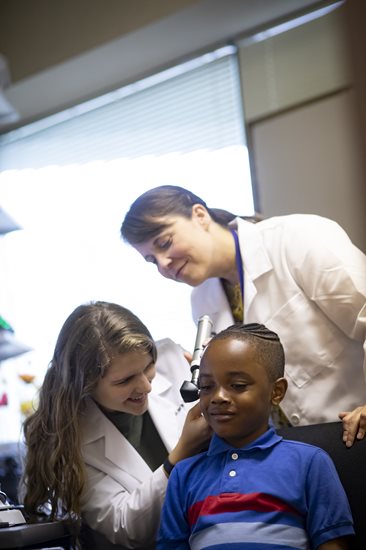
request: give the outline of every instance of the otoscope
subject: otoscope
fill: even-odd
[[[190,369],[192,373],[191,381],[184,381],[180,389],[181,396],[186,403],[194,401],[198,399],[199,395],[198,382],[200,362],[204,347],[208,340],[211,336],[213,323],[208,315],[203,315],[198,321],[196,337],[191,365]]]

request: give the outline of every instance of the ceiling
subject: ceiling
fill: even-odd
[[[313,6],[328,3],[311,0],[244,0],[153,0],[65,0],[59,2],[50,2],[50,0],[1,0],[0,5],[0,52],[6,56],[11,70],[12,82],[16,82],[32,75],[111,41],[148,27],[164,25],[165,32],[169,33],[169,27],[173,29],[175,21],[180,20],[180,25],[190,37],[197,26],[189,23],[194,20],[200,25],[201,32],[209,40],[215,41],[237,33],[244,33]]]
[[[46,0],[0,0],[0,51],[7,60],[10,71],[11,83],[6,89],[6,98],[19,114],[17,126],[58,111],[149,75],[198,54],[288,19],[333,2],[308,0],[240,0],[161,0],[63,0],[57,3]]]

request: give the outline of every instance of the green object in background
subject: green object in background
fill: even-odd
[[[8,322],[0,315],[0,362],[10,358],[15,357],[24,353],[31,351],[33,349],[28,346],[24,344],[16,339],[14,334],[14,330]]]
[[[6,330],[11,332],[15,332],[14,331],[10,324],[1,316],[0,317],[0,330]]]

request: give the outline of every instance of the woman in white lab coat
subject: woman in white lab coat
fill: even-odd
[[[182,401],[179,390],[182,384],[190,375],[189,366],[179,346],[167,339],[155,343],[146,327],[133,313],[119,305],[103,302],[94,302],[77,307],[66,320],[59,334],[54,354],[40,391],[39,405],[35,413],[25,421],[24,430],[27,449],[24,476],[25,492],[24,503],[26,511],[32,520],[40,510],[52,520],[63,517],[75,520],[81,518],[84,525],[80,539],[86,549],[129,548],[153,548],[169,473],[176,462],[199,451],[209,439],[210,431],[196,406],[188,410]]]
[[[216,333],[236,321],[248,323],[257,322],[264,324],[280,335],[286,353],[286,371],[289,387],[281,408],[290,424],[297,425],[343,420],[345,444],[351,446],[355,438],[363,438],[366,431],[366,364],[365,360],[366,318],[366,256],[354,246],[342,228],[336,222],[314,215],[293,215],[274,217],[254,223],[218,209],[208,208],[204,200],[185,189],[174,186],[161,186],[146,192],[134,201],[121,226],[122,237],[136,248],[148,262],[154,262],[162,276],[192,285],[192,310],[195,321],[203,314],[210,315]]]

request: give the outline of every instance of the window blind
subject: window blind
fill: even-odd
[[[235,47],[227,46],[193,60],[100,97],[0,136],[0,170],[31,168],[39,168],[50,165],[63,165],[121,158],[132,158],[178,152],[183,153],[204,149],[208,150],[245,144],[244,129],[236,53]]]

